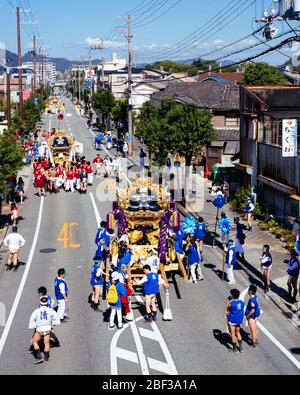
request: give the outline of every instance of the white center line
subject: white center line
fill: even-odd
[[[1,357],[4,347],[12,325],[19,303],[21,299],[24,288],[26,284],[27,279],[32,263],[37,243],[39,235],[41,225],[44,203],[44,197],[41,197],[41,201],[40,206],[38,218],[35,232],[31,248],[23,276],[17,293],[10,313],[0,341],[0,357]]]
[[[98,228],[100,228],[101,223],[102,219],[98,209],[97,206],[96,202],[92,193],[88,194],[90,195],[90,199],[91,199],[95,215],[97,222]]]

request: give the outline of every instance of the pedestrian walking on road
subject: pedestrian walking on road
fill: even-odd
[[[218,224],[221,231],[221,240],[223,245],[227,245],[228,246],[230,238],[230,234],[232,226],[232,225],[231,221],[227,218],[227,216],[225,212],[223,212],[221,213],[221,217],[220,221],[218,217],[218,222],[219,220]]]
[[[243,230],[243,226],[240,222],[240,219],[237,217],[234,218],[234,223],[236,226],[236,244],[237,259],[239,259],[241,255],[243,261],[245,261],[245,252],[244,248],[246,237]]]
[[[252,198],[250,197],[248,197],[247,204],[244,210],[245,213],[247,217],[248,226],[248,230],[251,231],[252,231],[252,227],[253,215],[255,208],[254,203],[253,205]]]
[[[188,258],[188,262],[190,266],[191,277],[192,278],[188,281],[195,284],[197,283],[197,276],[196,274],[201,262],[201,254],[198,248],[195,238],[191,238],[190,245],[187,250],[186,254]],[[203,280],[202,270],[200,269],[201,274],[200,275],[199,280]]]
[[[263,254],[261,258],[260,257],[262,271],[264,284],[265,294],[268,294],[270,290],[271,282],[271,276],[273,261],[272,256],[270,252],[270,246],[266,244],[263,248]]]
[[[63,323],[67,315],[68,292],[68,287],[66,282],[65,280],[66,276],[66,272],[65,269],[59,269],[58,273],[58,277],[56,277],[54,285],[55,289],[55,294],[57,302],[58,308],[57,312],[59,318]]]
[[[106,260],[110,243],[111,238],[107,229],[107,223],[104,221],[102,221],[96,235],[95,239],[95,243],[97,247],[97,250],[95,256],[96,258],[101,260],[106,263]]]
[[[243,324],[244,318],[245,304],[240,298],[240,291],[236,289],[231,291],[231,295],[227,300],[227,309],[226,313],[229,331],[231,338],[233,346],[233,352],[237,353],[238,349],[239,344],[239,350],[242,354],[243,348],[241,332],[241,325]]]
[[[18,196],[20,200],[20,204],[23,205],[24,195],[24,182],[22,178],[20,177],[17,184],[16,190],[17,196]]]
[[[127,158],[128,156],[128,152],[129,148],[127,143],[126,140],[123,146],[123,152],[124,158]]]
[[[35,364],[38,364],[49,361],[50,355],[50,338],[52,327],[60,324],[59,318],[56,312],[52,308],[47,307],[48,303],[48,298],[43,296],[40,300],[40,307],[33,312],[30,318],[29,325],[29,329],[34,329],[35,331],[32,341],[32,343],[34,350]],[[44,359],[42,356],[40,346],[40,341],[43,341],[44,351]]]
[[[147,156],[148,155],[144,152],[143,148],[140,148],[140,155],[139,153],[140,161],[140,165],[143,169],[145,166],[145,159]]]
[[[157,308],[156,304],[157,296],[160,292],[160,285],[164,285],[165,289],[169,289],[169,284],[165,283],[161,276],[151,271],[151,267],[147,264],[143,269],[145,275],[142,280],[136,283],[137,287],[143,285],[144,289],[146,305],[146,314],[144,317],[146,322],[157,321]]]
[[[107,149],[109,152],[112,148],[113,136],[112,138],[111,132],[108,132],[108,134],[106,138],[107,144]]]
[[[39,171],[36,176],[35,180],[35,184],[38,190],[38,194],[40,198],[42,194],[46,197],[45,186],[47,179],[45,175],[45,174],[40,171]]]
[[[109,330],[112,331],[116,329],[115,321],[116,315],[117,317],[118,328],[120,331],[123,327],[122,322],[122,303],[121,296],[127,297],[127,291],[125,286],[120,281],[120,276],[118,272],[113,272],[111,278],[111,282],[108,282],[107,286],[108,292],[107,297],[107,301],[110,306],[111,310],[109,326]]]
[[[48,294],[46,287],[41,286],[38,290],[39,301],[40,301],[42,297],[47,297],[48,301],[47,307],[50,309],[54,309],[55,302],[53,298]],[[57,337],[54,333],[55,332],[51,331],[50,336],[50,341],[53,345],[55,347],[60,347],[60,343]],[[42,306],[40,302],[40,307],[42,307]]]
[[[199,251],[201,257],[201,261],[203,262],[204,246],[204,240],[206,236],[206,225],[204,221],[203,217],[199,217],[199,221],[196,225],[196,229],[195,234],[196,241]]]
[[[18,222],[18,208],[16,203],[12,203],[11,205],[10,212],[11,219],[11,223],[13,226],[17,226]]]
[[[92,286],[92,290],[91,307],[93,310],[98,311],[100,303],[101,289],[103,285],[103,276],[105,276],[104,265],[102,259],[95,259],[94,266],[93,264],[91,275],[90,285]]]
[[[293,249],[292,249],[290,255],[291,253],[291,258],[288,264],[288,276],[289,274],[288,283],[288,290],[289,296],[293,304],[296,300],[298,293],[298,282],[300,271],[300,265],[299,258],[298,260],[299,254]],[[293,295],[292,297],[292,293],[293,291]]]
[[[257,323],[259,316],[260,318],[261,312],[259,302],[257,296],[256,297],[257,292],[257,288],[255,285],[251,285],[248,292],[249,298],[248,304],[246,310],[245,315],[248,322],[251,333],[252,345],[255,349],[257,347],[258,339],[258,332]]]
[[[25,239],[18,233],[18,229],[15,225],[12,229],[12,233],[5,237],[5,238],[3,242],[5,246],[9,249],[9,255],[7,263],[7,270],[11,270],[14,268],[15,272],[18,268],[18,259],[20,250],[25,244]]]
[[[226,268],[227,277],[229,284],[235,284],[234,270],[237,260],[237,252],[235,244],[233,240],[230,240],[228,244],[228,247],[226,253],[226,260],[227,270]]]

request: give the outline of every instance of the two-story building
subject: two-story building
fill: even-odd
[[[241,137],[240,162],[237,166],[241,172],[244,185],[251,185],[256,188],[261,202],[264,206],[270,208],[279,219],[285,220],[289,217],[298,217],[300,213],[300,127],[300,86],[290,86],[276,87],[271,86],[267,87],[240,87],[241,122]],[[284,147],[291,142],[290,137],[286,134],[287,130],[282,130],[287,120],[297,120],[298,126],[298,145],[294,144],[295,154],[289,157],[284,151]]]
[[[208,171],[210,174],[217,163],[220,167],[234,167],[234,161],[238,158],[240,141],[240,109],[239,88],[233,84],[205,83],[193,82],[195,83],[170,83],[164,90],[154,93],[151,98],[152,103],[158,107],[164,98],[174,98],[177,102],[185,104],[192,104],[199,108],[208,109],[212,111],[213,117],[213,125],[217,133],[218,138],[207,148],[207,153],[206,162]]]

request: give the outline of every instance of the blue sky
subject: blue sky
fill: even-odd
[[[74,60],[87,56],[88,44],[92,43],[95,38],[104,36],[107,38],[106,45],[106,56],[109,56],[114,48],[120,56],[125,55],[125,42],[121,32],[111,30],[112,26],[124,23],[120,17],[143,2],[145,6],[150,1],[134,0],[125,1],[121,0],[106,1],[102,0],[53,0],[49,1],[41,0],[30,0],[31,7],[50,56],[65,57]],[[221,31],[211,37],[207,36],[190,46],[190,50],[183,49],[175,54],[166,56],[174,52],[174,45],[195,31],[230,3],[230,0],[182,0],[178,5],[163,17],[147,26],[134,29],[134,38],[135,62],[141,62],[163,57],[161,50],[169,51],[165,57],[186,59],[196,57],[234,41],[250,33],[257,26],[254,22],[255,10],[254,4],[237,19]],[[15,14],[6,0],[0,0],[0,42],[4,43],[8,49],[16,51]],[[253,37],[227,50],[209,56],[213,58],[230,51],[257,42]],[[276,53],[263,59],[278,64],[287,60],[283,55]],[[24,53],[30,46],[30,39],[22,26],[22,44]],[[153,10],[148,9],[146,16],[153,12],[158,0],[152,0]],[[247,53],[257,53],[265,45]],[[261,13],[261,0],[257,0],[259,13]],[[239,59],[245,55],[232,56],[232,59]],[[139,22],[143,20],[143,15],[137,15]],[[169,4],[176,3],[176,0],[170,0]],[[283,26],[277,26],[282,32]],[[238,0],[239,5],[245,0]],[[16,4],[18,0],[10,0]],[[212,26],[206,26],[206,31]],[[221,25],[222,21],[216,22]]]

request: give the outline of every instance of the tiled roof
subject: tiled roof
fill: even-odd
[[[199,76],[199,81],[202,81],[210,77],[211,76],[218,76],[228,81],[234,82],[237,83],[241,83],[241,82],[244,78],[245,74],[240,72],[225,72],[219,73],[208,72],[204,73],[201,73]]]
[[[240,141],[240,130],[238,129],[228,129],[224,128],[224,129],[219,128],[221,129],[216,128],[217,134],[218,132],[218,140],[221,141]]]
[[[205,108],[215,110],[230,110],[239,111],[240,107],[240,99],[239,87],[230,85],[202,83],[195,82],[195,83],[178,83],[169,85],[165,90],[154,94],[151,99],[154,105],[159,106],[161,101],[165,98],[174,98],[181,102],[194,104],[200,108]]]

